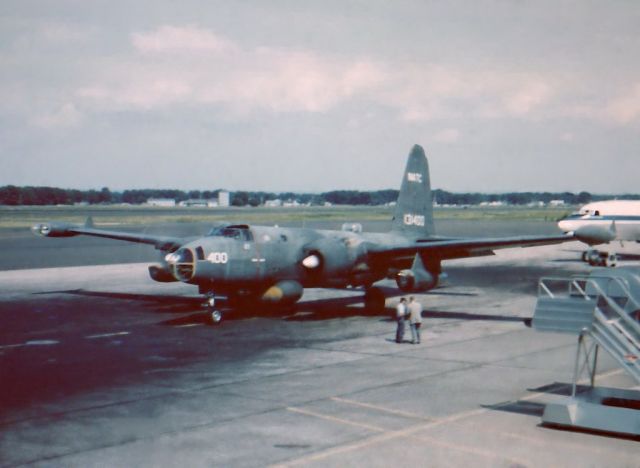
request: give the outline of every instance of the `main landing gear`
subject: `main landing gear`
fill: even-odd
[[[589,263],[589,265],[594,266],[611,267],[615,267],[617,263],[618,259],[617,255],[615,253],[611,252],[600,251],[595,249],[590,249],[583,252],[582,255],[582,260]]]

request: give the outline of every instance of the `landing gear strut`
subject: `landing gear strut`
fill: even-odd
[[[211,323],[213,325],[219,325],[223,319],[223,315],[222,311],[218,308],[216,308],[216,302],[213,293],[207,293],[205,307]]]

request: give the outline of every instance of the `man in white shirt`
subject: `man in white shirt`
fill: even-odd
[[[396,309],[397,330],[396,331],[396,343],[402,343],[404,335],[405,329],[405,318],[408,312],[406,304],[406,300],[403,296],[399,302]]]
[[[420,344],[420,330],[422,322],[422,308],[421,304],[417,301],[415,301],[414,297],[410,297],[408,308],[410,315],[410,323],[412,338],[412,344]]]

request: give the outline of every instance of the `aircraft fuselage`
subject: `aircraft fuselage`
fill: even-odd
[[[369,285],[387,276],[389,268],[385,265],[379,268],[368,259],[368,250],[373,245],[400,245],[407,242],[406,238],[387,234],[366,233],[258,226],[234,225],[214,229],[209,235],[187,243],[175,252],[165,256],[168,271],[178,280],[199,286],[205,290],[209,288],[219,291],[221,286],[225,289],[250,288],[266,286],[285,280],[297,281],[303,287],[340,287]]]

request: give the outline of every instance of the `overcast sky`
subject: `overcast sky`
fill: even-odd
[[[429,156],[433,187],[454,191],[589,191],[595,193],[640,193],[640,3],[636,1],[317,1],[167,1],[3,0],[0,4],[0,185],[45,185],[74,188],[157,188],[297,191],[398,188],[407,155],[414,143],[422,144]]]

